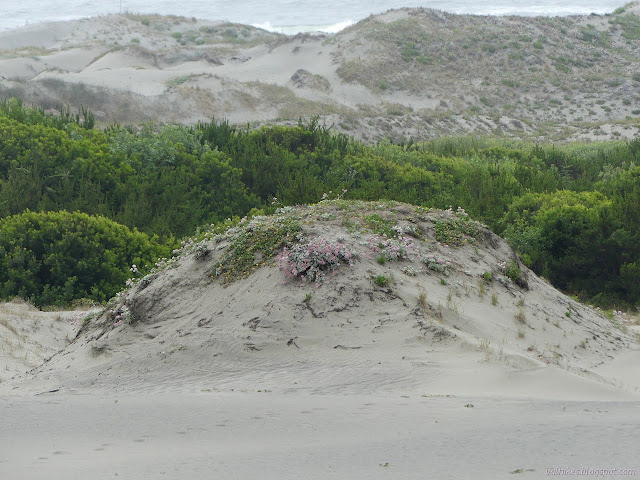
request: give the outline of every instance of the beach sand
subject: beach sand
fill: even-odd
[[[401,204],[376,204],[323,202],[313,207],[298,207],[288,214],[301,219],[305,238],[323,237],[363,252],[372,233],[353,234],[344,229],[344,217],[356,223],[373,211],[403,228],[412,224],[423,232],[407,259],[380,264],[367,254],[320,285],[287,280],[276,265],[264,265],[246,278],[225,285],[208,274],[229,246],[232,236],[208,240],[204,257],[187,250],[175,264],[127,291],[103,312],[88,312],[78,324],[76,312],[62,315],[70,330],[41,328],[61,350],[46,362],[0,383],[0,475],[4,478],[28,479],[105,478],[265,478],[269,479],[468,478],[480,479],[545,478],[551,468],[638,469],[640,378],[636,373],[640,358],[637,319],[610,318],[563,295],[523,266],[527,288],[506,281],[497,264],[515,258],[509,245],[485,229],[477,241],[456,248],[434,242],[432,224],[454,215],[433,210],[426,213]],[[34,312],[27,304],[4,304],[3,324],[19,329],[23,322],[17,308],[46,326],[59,312]],[[452,263],[448,276],[430,269],[419,259],[432,253]],[[132,311],[132,320],[115,326],[113,316],[124,304]],[[395,280],[381,288],[371,279],[380,273]],[[33,337],[25,334],[20,352],[34,348]],[[274,219],[255,220],[252,228],[262,228]],[[480,276],[490,270],[494,280],[487,284]],[[77,334],[70,343],[61,337]],[[7,345],[8,329],[0,340]]]

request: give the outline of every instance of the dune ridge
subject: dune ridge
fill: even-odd
[[[29,27],[0,33],[0,96],[18,96],[31,103],[54,109],[89,106],[101,124],[153,122],[190,124],[215,117],[237,124],[292,123],[303,117],[317,116],[337,130],[368,142],[433,138],[445,135],[485,134],[535,140],[596,140],[633,138],[637,135],[640,100],[637,94],[640,27],[637,2],[606,15],[559,17],[495,17],[451,14],[427,9],[403,9],[372,16],[335,34],[300,34],[289,37],[248,26],[159,15],[114,15]]]

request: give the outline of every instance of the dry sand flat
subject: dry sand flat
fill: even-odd
[[[544,478],[546,468],[638,468],[637,444],[640,439],[640,377],[636,374],[640,351],[636,331],[617,317],[611,319],[565,296],[524,268],[518,284],[506,278],[501,263],[518,260],[506,243],[482,227],[470,223],[472,236],[457,236],[461,247],[436,241],[436,225],[455,233],[464,216],[400,204],[333,201],[286,210],[276,216],[255,218],[249,224],[184,249],[178,260],[122,294],[103,312],[88,317],[74,341],[47,362],[13,381],[0,383],[0,474],[5,478],[67,478],[76,476],[142,478],[424,478]],[[267,253],[255,253],[256,270],[246,277],[225,284],[225,267],[232,264],[235,239],[274,235],[289,222],[300,223],[299,241],[305,243],[321,237],[363,255],[350,266],[343,265],[320,286],[287,279]],[[406,258],[379,263],[371,240],[381,225],[412,234]],[[117,325],[114,317],[128,310],[132,315]],[[389,281],[383,286],[374,281],[381,275]],[[492,273],[491,282],[482,278],[486,271]]]
[[[316,114],[339,130],[370,142],[382,139],[423,138],[474,133],[547,140],[633,138],[637,136],[640,105],[637,73],[640,69],[640,9],[636,3],[613,15],[557,18],[481,17],[417,9],[397,10],[369,18],[337,34],[282,36],[247,26],[150,15],[114,15],[31,27],[0,33],[0,96],[16,95],[47,108],[90,106],[102,124],[146,121],[192,123],[203,120],[228,118],[233,123],[293,122]]]
[[[107,395],[64,395],[26,398],[0,397],[2,420],[0,471],[4,478],[26,479],[113,478],[142,479],[301,479],[480,479],[547,478],[546,468],[638,468],[637,451],[638,434],[637,403],[537,401],[463,397],[431,398],[370,395],[355,396],[260,393],[205,393],[195,394],[141,396]],[[593,475],[588,478],[620,478],[609,475]]]

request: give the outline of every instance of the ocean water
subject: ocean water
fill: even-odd
[[[555,0],[421,0],[271,0],[267,2],[257,0],[49,0],[0,0],[0,31],[16,28],[35,23],[66,20],[124,12],[172,14],[211,20],[224,20],[252,25],[289,34],[314,30],[335,32],[370,15],[401,7],[426,7],[456,13],[466,13],[482,15],[533,15],[556,16],[597,13],[608,13],[625,4],[626,0],[570,0],[566,2]]]

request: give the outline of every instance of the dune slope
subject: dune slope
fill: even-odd
[[[189,244],[163,269],[139,281],[115,299],[106,310],[85,322],[73,343],[29,375],[17,387],[24,392],[60,387],[74,391],[136,391],[265,390],[284,393],[357,394],[380,392],[411,394],[461,394],[532,396],[543,398],[624,398],[636,395],[640,384],[631,371],[606,369],[615,359],[625,355],[624,363],[636,363],[639,353],[637,338],[626,326],[563,295],[524,267],[507,244],[486,228],[468,219],[464,212],[442,212],[402,204],[349,202],[338,200],[307,207],[288,208],[273,217],[261,217],[195,244]],[[275,239],[308,251],[339,248],[351,255],[351,266],[345,260],[321,282],[287,278],[267,242]]]
[[[449,14],[427,9],[401,9],[370,17],[334,35],[304,34],[288,37],[243,25],[152,15],[113,15],[31,27],[0,33],[0,96],[17,96],[46,108],[90,106],[100,123],[178,122],[187,124],[216,117],[238,124],[286,123],[316,115],[340,131],[367,141],[435,138],[443,135],[484,134],[542,140],[634,138],[638,132],[639,105],[640,11],[637,4],[631,4],[611,14],[569,17],[492,17]]]

